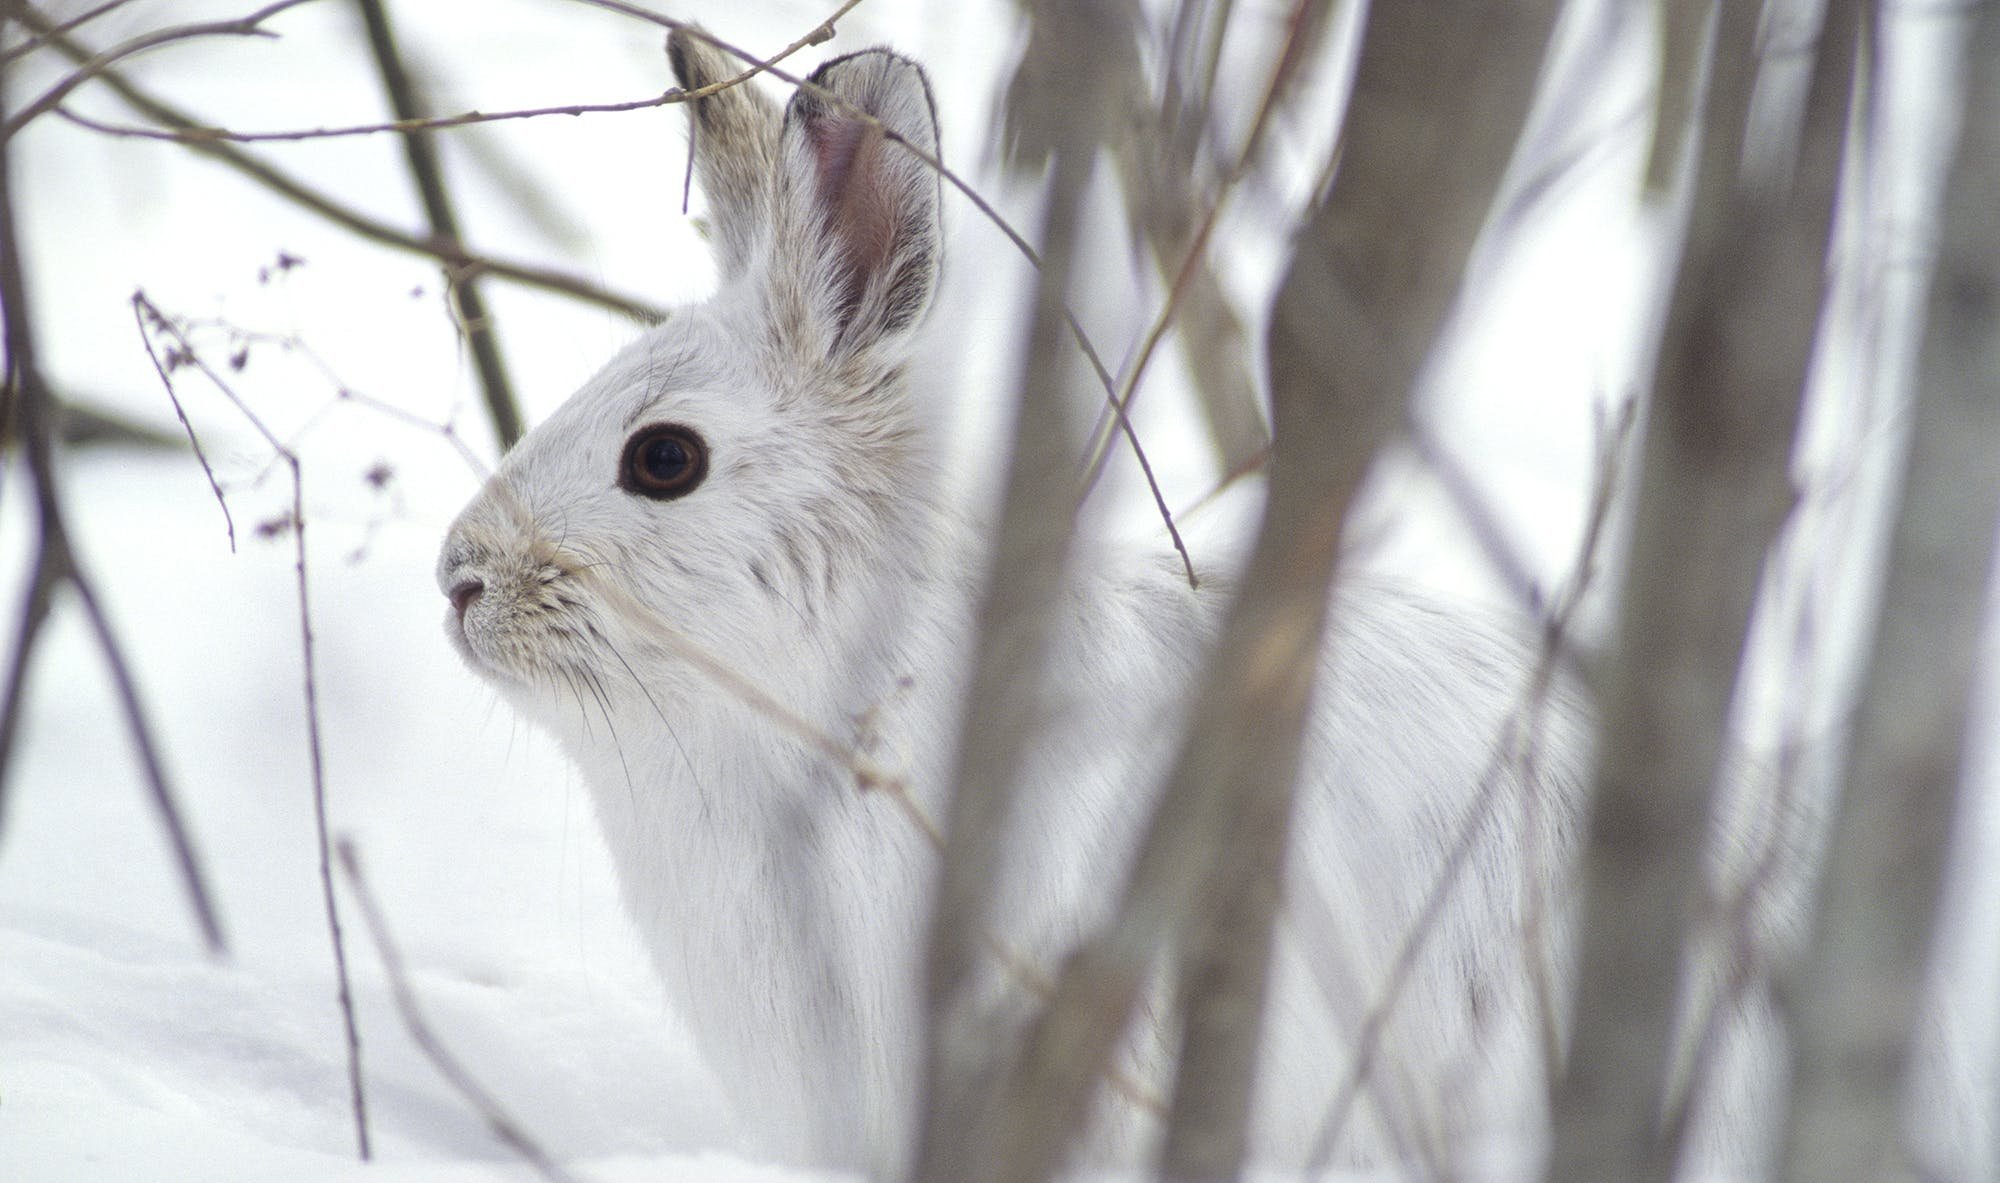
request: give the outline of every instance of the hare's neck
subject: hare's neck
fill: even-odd
[[[852,1097],[857,1109],[843,1125],[855,1138],[852,1146],[795,1145],[790,1151],[857,1162],[868,1146],[899,1144],[889,1100],[906,1095],[915,1052],[904,1036],[880,1026],[882,1016],[912,1013],[915,974],[906,936],[919,930],[923,851],[886,805],[865,794],[841,761],[795,734],[806,718],[778,720],[736,703],[714,700],[663,712],[622,762],[599,751],[589,761],[591,788],[628,911],[673,1003],[694,1032],[706,1060],[742,1101],[754,1103],[781,1144],[786,1130],[825,1129],[816,1105],[831,1097]]]

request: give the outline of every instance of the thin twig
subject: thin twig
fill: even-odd
[[[93,20],[128,4],[132,0],[107,0],[99,5],[63,22],[55,31],[59,33],[70,32]],[[20,44],[0,53],[0,65],[11,63],[42,47],[47,40],[42,36],[30,36]]]
[[[386,974],[393,1002],[406,1032],[422,1054],[485,1123],[490,1132],[551,1183],[575,1183],[577,1177],[566,1170],[526,1130],[448,1048],[430,1024],[418,1002],[407,965],[390,932],[387,921],[364,876],[355,844],[345,835],[337,841],[337,855],[369,935]]]
[[[234,518],[218,479],[167,373],[167,368],[154,345],[151,334],[146,331],[143,296],[136,291],[131,301],[142,344],[169,398],[174,411],[186,434],[198,463],[224,516],[229,548],[232,554],[238,550]]]
[[[233,143],[290,142],[448,129],[481,124],[546,117],[628,112],[682,103],[698,95],[675,88],[648,98],[615,103],[566,105],[492,112],[470,111],[455,115],[401,119],[335,127],[245,132],[216,126],[164,129],[113,123],[82,115],[63,106],[54,113],[95,132],[121,138],[139,138],[187,144],[221,141]]]
[[[337,995],[344,1026],[350,1093],[359,1157],[366,1162],[372,1156],[358,1023],[355,1014],[340,915],[333,882],[324,763],[317,688],[315,650],[310,603],[303,490],[303,467],[297,451],[285,445],[218,372],[208,364],[181,328],[160,311],[141,290],[131,297],[139,314],[142,337],[150,330],[164,333],[178,345],[181,362],[198,370],[245,418],[290,472],[292,496],[290,528],[292,532],[311,790],[322,897],[337,980]],[[179,399],[172,393],[171,367],[162,367],[160,373],[177,405]]]
[[[433,258],[470,273],[491,274],[521,284],[563,294],[645,322],[658,322],[667,312],[651,302],[613,292],[575,275],[550,268],[450,250],[426,237],[411,234],[357,210],[227,142],[194,139],[186,147],[223,164],[273,192],[373,243]],[[106,67],[95,78],[146,118],[175,129],[201,129],[204,122],[158,99],[116,71]],[[56,23],[27,4],[14,0],[14,14],[27,28],[45,38],[50,46],[74,61],[87,61],[95,55],[87,48],[56,31]]]
[[[274,37],[272,33],[262,27],[263,22],[284,11],[313,0],[278,0],[242,18],[177,26],[153,31],[93,56],[6,122],[0,138],[10,138],[29,122],[57,106],[76,87],[102,73],[115,63],[145,51],[176,42],[217,35]]]

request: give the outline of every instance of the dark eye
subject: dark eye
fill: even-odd
[[[679,425],[659,424],[642,428],[629,437],[624,447],[618,483],[627,491],[663,500],[685,495],[699,485],[706,475],[708,451],[700,436],[690,429]]]

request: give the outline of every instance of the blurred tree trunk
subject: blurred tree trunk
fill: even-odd
[[[1185,1030],[1161,1168],[1162,1179],[1192,1182],[1236,1177],[1245,1153],[1274,917],[1280,897],[1298,759],[1320,656],[1341,531],[1352,497],[1375,455],[1399,428],[1417,376],[1446,319],[1527,117],[1558,4],[1469,2],[1380,5],[1369,14],[1343,136],[1345,149],[1333,187],[1302,232],[1273,309],[1267,349],[1274,432],[1269,493],[1257,545],[1214,657],[1153,837],[1164,840],[1170,821],[1181,820],[1188,832],[1147,846],[1148,855],[1172,849],[1194,888],[1183,927],[1179,990]],[[1136,875],[1129,910],[1155,906]],[[1272,651],[1289,655],[1284,670],[1271,670]],[[1433,85],[1439,75],[1457,80],[1449,89]]]
[[[927,962],[926,1101],[919,1130],[915,1178],[941,1183],[1035,1176],[1037,1147],[1054,1157],[1067,1142],[1066,1130],[1045,1124],[1023,1135],[1001,1129],[993,1121],[995,1090],[1006,1075],[1005,1033],[983,986],[989,896],[1000,864],[1015,783],[1033,735],[1053,622],[1059,613],[1081,491],[1072,473],[1078,446],[1070,429],[1077,353],[1065,329],[1080,209],[1104,127],[1120,108],[1137,58],[1118,49],[1133,46],[1137,14],[1122,0],[1043,0],[1028,5],[1031,39],[1009,100],[1009,155],[1028,168],[1049,168],[1039,267],[995,551],[979,605],[977,641],[960,722],[939,887],[930,929]]]
[[[1550,1178],[1565,1183],[1664,1180],[1672,1175],[1681,1147],[1663,1130],[1669,1050],[1689,922],[1700,895],[1699,854],[1751,609],[1768,548],[1794,502],[1788,471],[1801,399],[1820,321],[1830,226],[1848,124],[1860,10],[1858,0],[1827,3],[1797,138],[1753,135],[1752,94],[1757,81],[1760,4],[1723,0],[1696,161],[1691,219],[1661,343],[1642,457],[1635,522],[1605,700],[1597,779],[1582,870],[1585,889],[1573,1033],[1566,1072],[1556,1091]]]
[[[1899,510],[1891,538],[1875,647],[1858,706],[1813,942],[1792,991],[1794,1082],[1783,1177],[1796,1183],[1948,1178],[1948,1171],[1915,1160],[1902,1120],[1928,970],[1935,915],[1958,792],[1969,699],[2000,506],[2000,199],[2000,5],[1972,8],[1962,139],[1945,198]]]

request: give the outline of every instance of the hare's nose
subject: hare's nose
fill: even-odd
[[[484,583],[476,578],[467,578],[456,583],[447,593],[448,599],[457,613],[462,616],[472,603],[478,599],[485,589]]]

